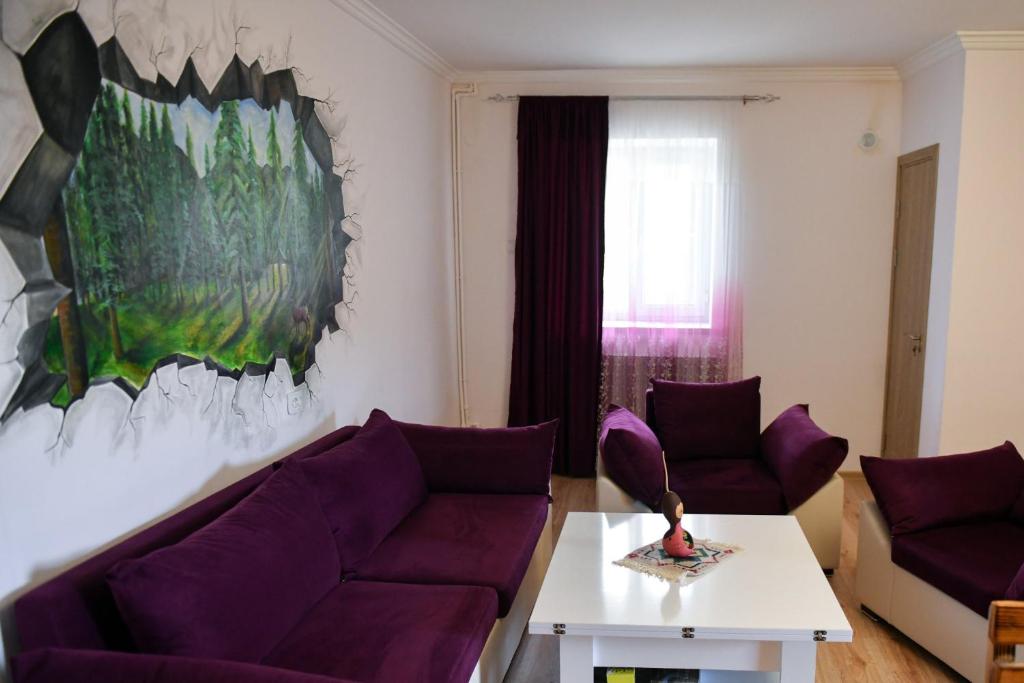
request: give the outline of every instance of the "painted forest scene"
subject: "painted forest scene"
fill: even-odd
[[[119,377],[137,389],[160,360],[176,354],[209,359],[230,370],[284,356],[294,373],[310,367],[314,340],[339,299],[342,254],[339,222],[331,217],[324,183],[338,180],[316,164],[287,100],[268,110],[251,99],[221,102],[212,113],[191,96],[179,104],[155,102],[105,80],[90,115],[82,153],[62,195],[64,227],[73,273],[73,316],[60,306],[51,320],[43,356],[49,369],[68,378],[52,402],[64,406],[93,379]]]

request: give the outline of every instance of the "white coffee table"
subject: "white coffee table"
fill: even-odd
[[[612,563],[627,553],[662,536],[668,525],[660,514],[569,512],[528,625],[530,634],[552,634],[560,639],[561,683],[592,683],[594,666],[702,669],[701,681],[748,679],[728,672],[780,672],[753,678],[784,683],[813,683],[818,643],[852,642],[853,631],[798,524],[793,516],[686,515],[684,525],[697,538],[708,538],[744,548],[710,572],[687,583],[669,583]]]

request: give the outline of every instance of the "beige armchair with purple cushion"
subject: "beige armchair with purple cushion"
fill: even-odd
[[[862,469],[876,500],[861,503],[859,526],[856,593],[863,609],[885,621],[938,657],[973,683],[986,681],[989,609],[993,600],[1024,600],[1024,460],[1011,442],[987,450],[963,454],[895,460],[861,456]]]
[[[654,381],[654,388],[647,393],[647,423],[621,407],[611,406],[603,423],[599,446],[597,496],[599,511],[656,511],[667,477],[669,487],[681,496],[688,512],[727,514],[793,514],[797,519],[823,569],[830,571],[839,566],[844,482],[836,473],[848,453],[847,440],[826,434],[810,419],[807,405],[796,405],[783,412],[764,432],[760,432],[760,377],[736,382],[716,384],[696,384]]]

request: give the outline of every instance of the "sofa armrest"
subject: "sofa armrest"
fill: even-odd
[[[870,500],[865,500],[860,503],[857,541],[856,576],[855,592],[858,602],[872,611],[887,622],[892,620],[892,601],[895,567],[891,560],[891,538],[888,526],[875,502]]]
[[[797,404],[781,413],[761,435],[760,449],[762,457],[780,483],[788,508],[792,510],[798,507],[829,481],[843,463],[848,452],[848,443],[846,439],[829,435],[818,427],[810,417],[807,404]]]
[[[96,681],[107,683],[345,683],[339,679],[248,663],[172,656],[127,653],[114,651],[41,648],[17,656],[12,659],[13,683],[92,683]]]
[[[430,492],[461,493],[528,494],[549,495],[553,456],[558,420],[553,420],[539,425],[513,428],[463,428],[435,426],[396,422],[420,462]]]

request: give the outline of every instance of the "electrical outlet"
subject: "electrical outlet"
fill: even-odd
[[[308,392],[303,387],[289,392],[287,396],[287,412],[294,415],[301,412],[306,408],[308,401]]]

